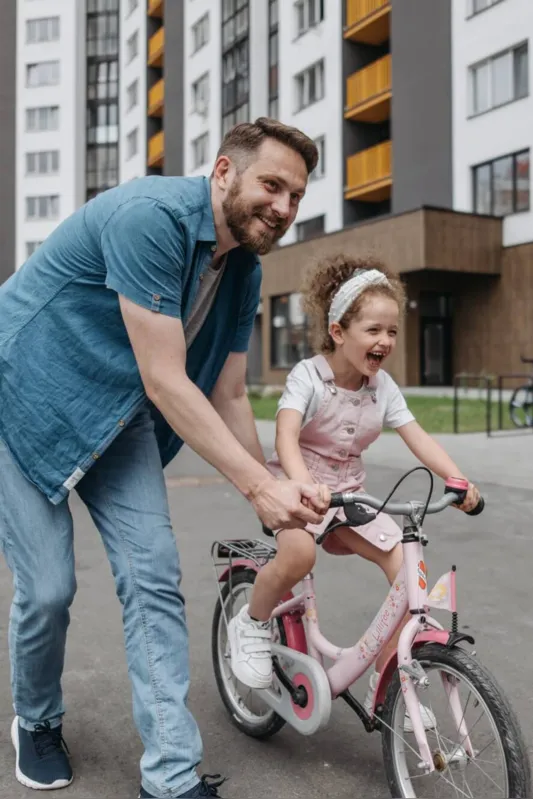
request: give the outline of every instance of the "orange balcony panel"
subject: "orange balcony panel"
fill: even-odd
[[[390,38],[390,28],[391,0],[346,0],[346,24],[344,32],[344,37],[353,41],[374,45],[382,44]]]
[[[154,117],[159,117],[163,116],[164,108],[165,86],[164,79],[160,79],[149,91],[148,102],[148,115]]]
[[[355,119],[359,121],[378,123],[390,118],[390,111],[392,92],[392,81],[391,56],[387,55],[348,77],[346,85],[346,102],[344,115],[346,119]]]
[[[391,197],[392,177],[392,141],[387,141],[350,156],[347,160],[347,184],[345,188],[345,200],[356,199],[365,202],[380,202]]]
[[[163,18],[164,12],[164,0],[149,0],[148,5],[148,15],[152,17]]]
[[[162,67],[164,62],[165,36],[165,30],[163,26],[149,39],[148,46],[148,65],[154,67]]]
[[[164,131],[161,131],[151,137],[148,143],[148,167],[159,167],[163,166],[164,160],[165,143],[164,136]]]

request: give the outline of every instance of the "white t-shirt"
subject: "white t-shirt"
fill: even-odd
[[[283,409],[292,409],[300,411],[304,416],[302,426],[308,423],[317,412],[323,398],[326,387],[311,359],[306,359],[301,361],[293,368],[288,376],[285,389],[278,405],[277,413]],[[408,408],[404,397],[394,380],[382,369],[377,374],[377,386],[376,390],[377,408],[381,415],[383,427],[397,428],[410,422],[415,418]],[[363,388],[358,391],[351,392],[355,397],[367,389]]]

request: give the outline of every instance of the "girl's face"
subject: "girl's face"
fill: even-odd
[[[375,375],[396,346],[399,323],[399,310],[397,302],[389,297],[381,295],[370,295],[363,303],[361,310],[358,316],[352,320],[347,330],[343,330],[338,324],[334,323],[331,327],[330,332],[335,342],[337,352],[341,351],[347,362],[360,373],[368,377]]]

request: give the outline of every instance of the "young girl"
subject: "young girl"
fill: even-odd
[[[381,433],[383,426],[394,428],[421,463],[445,480],[450,476],[463,477],[459,469],[442,448],[416,422],[395,382],[382,368],[395,348],[400,320],[405,306],[405,296],[401,282],[378,261],[341,257],[320,263],[310,274],[304,292],[304,308],[311,322],[318,354],[297,364],[290,373],[278,407],[275,452],[267,465],[273,474],[306,483],[314,482],[321,486],[321,496],[329,503],[329,492],[348,490],[363,491],[365,476],[361,454]],[[267,688],[272,682],[269,617],[281,598],[311,571],[315,562],[315,539],[335,516],[347,520],[342,510],[331,508],[320,525],[310,525],[305,529],[284,529],[276,532],[277,552],[275,558],[259,572],[250,601],[229,624],[232,670],[240,681],[253,688]],[[375,520],[359,528],[339,527],[325,539],[324,548],[332,554],[357,554],[377,564],[392,584],[402,565],[401,530],[392,518],[381,512]],[[370,710],[378,673],[389,655],[386,650],[378,658],[364,705]],[[471,484],[461,510],[470,511],[480,500],[477,489]],[[426,727],[433,727],[434,720],[427,708],[421,708]]]

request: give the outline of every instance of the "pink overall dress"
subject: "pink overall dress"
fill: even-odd
[[[314,481],[328,486],[332,492],[349,490],[363,491],[365,476],[361,454],[382,432],[382,421],[376,398],[376,378],[370,378],[360,391],[355,392],[336,386],[331,368],[324,356],[318,355],[311,359],[325,386],[324,396],[317,412],[301,429],[299,441],[303,458]],[[402,538],[401,529],[390,516],[380,513],[375,520],[353,530],[381,550],[390,551]],[[320,535],[334,517],[346,521],[343,509],[331,508],[326,513],[321,525],[308,525],[306,529],[316,536]],[[324,541],[324,549],[332,554],[352,554],[333,533]],[[276,477],[286,477],[275,451],[266,465]]]

